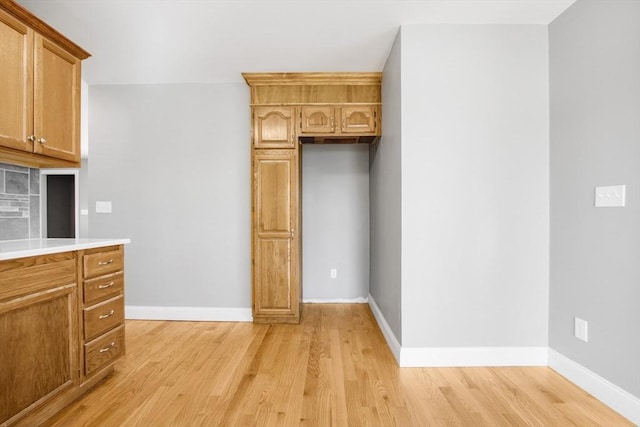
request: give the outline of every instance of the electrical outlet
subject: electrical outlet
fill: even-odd
[[[337,278],[337,269],[333,268],[331,269],[330,270],[330,278],[333,279]]]
[[[583,341],[588,342],[588,322],[585,320],[575,317],[574,320],[574,333],[575,337]]]

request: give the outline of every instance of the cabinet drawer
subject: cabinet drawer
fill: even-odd
[[[100,337],[84,345],[85,367],[85,375],[88,375],[92,372],[106,365],[114,360],[124,353],[125,349],[124,328],[124,324]]]
[[[83,256],[84,278],[91,278],[122,270],[124,263],[124,259],[122,247],[118,247],[117,249],[91,254],[86,254]]]
[[[104,300],[108,298],[113,297],[122,293],[124,288],[124,281],[123,272],[121,271],[116,273],[110,274],[93,279],[85,280],[83,288],[84,305],[90,305]]]
[[[4,261],[0,262],[0,301],[18,296],[25,295],[51,288],[77,282],[76,258],[74,252],[32,257]]]
[[[119,296],[90,307],[84,310],[84,334],[85,340],[90,340],[120,324],[124,322],[124,297]]]

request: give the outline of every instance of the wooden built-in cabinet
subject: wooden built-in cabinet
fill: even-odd
[[[301,135],[314,134],[347,134],[378,135],[378,105],[364,105],[362,106],[344,106],[340,107],[328,106],[300,106],[298,115],[299,121],[299,130]]]
[[[296,234],[299,229],[299,162],[298,149],[288,150],[255,150],[253,157],[253,222],[253,263],[254,293],[253,316],[255,322],[282,323],[295,323],[299,321],[300,275],[300,239]]]
[[[293,107],[255,107],[252,113],[253,119],[253,143],[254,147],[259,149],[272,148],[295,148],[296,144],[295,137],[295,111]]]
[[[70,393],[79,382],[77,300],[76,296],[77,284],[76,253],[58,254],[0,262],[0,426],[9,425],[27,415],[32,409],[43,405],[47,402]]]
[[[87,58],[89,54],[68,40],[20,6],[12,2],[1,2],[0,7],[0,161],[34,167],[78,167],[80,160],[80,104],[81,60]]]
[[[301,314],[302,287],[301,166],[301,143],[341,143],[376,142],[381,133],[380,112],[381,92],[381,73],[243,73],[244,77],[251,89],[252,132],[252,310],[254,323],[299,323]]]
[[[123,274],[124,260],[123,246],[115,246],[84,251],[82,255],[83,265],[83,285],[82,289],[83,303],[83,338],[84,360],[84,375],[91,375],[123,354],[125,350],[124,335],[124,278]]]
[[[73,251],[0,261],[0,426],[41,424],[113,371],[115,361],[124,354],[124,314],[123,245],[79,251]]]

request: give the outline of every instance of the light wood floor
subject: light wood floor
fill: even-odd
[[[58,426],[390,426],[632,426],[626,420],[548,368],[398,368],[366,304],[348,305],[305,305],[301,325],[254,325],[250,323],[127,321],[127,357],[116,366],[117,372],[53,419],[49,425]]]

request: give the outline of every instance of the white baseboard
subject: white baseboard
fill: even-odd
[[[330,299],[303,299],[303,303],[309,303],[330,304],[334,303],[343,304],[358,304],[367,303],[368,299],[365,297],[358,297],[351,299],[344,298]]]
[[[375,301],[375,300],[370,293],[368,297],[368,302],[374,316],[382,333],[386,340],[396,360],[401,367],[402,365],[400,364],[401,346],[395,335],[391,329],[384,316]]]
[[[414,347],[402,347],[399,365],[403,367],[452,367],[475,366],[547,366],[547,347]]]
[[[628,419],[636,425],[640,425],[640,398],[631,394],[586,368],[553,349],[549,349],[549,361],[548,366],[620,414]]]
[[[400,367],[443,367],[466,366],[546,366],[548,361],[547,347],[468,347],[460,348],[402,347],[390,327],[372,295],[368,295],[369,304],[379,326],[397,362]]]
[[[125,319],[148,320],[166,320],[189,321],[226,321],[249,322],[253,321],[252,313],[250,308],[216,307],[174,307],[152,306],[125,306]]]

